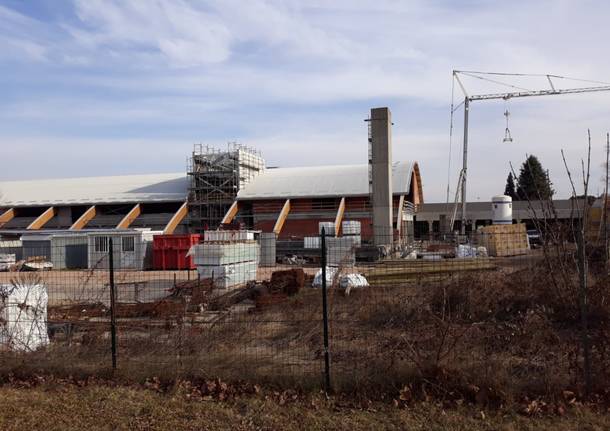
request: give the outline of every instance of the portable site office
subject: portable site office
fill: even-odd
[[[88,267],[91,269],[105,269],[109,268],[109,256],[108,256],[110,241],[112,238],[113,248],[113,262],[115,269],[125,269],[140,270],[144,269],[144,260],[146,256],[146,243],[142,240],[142,231],[113,231],[111,232],[102,232],[90,233],[88,236]]]
[[[129,269],[140,270],[144,268],[144,259],[146,255],[146,245],[142,238],[142,231],[99,231],[59,232],[44,234],[26,234],[21,237],[23,259],[38,257],[42,258],[52,263],[54,269],[107,269],[109,265],[108,254],[111,237],[113,241],[113,249],[114,265],[116,269]]]

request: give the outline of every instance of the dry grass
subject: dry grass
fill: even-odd
[[[579,391],[581,356],[577,346],[579,333],[573,303],[568,301],[550,283],[543,269],[519,265],[486,272],[462,274],[436,281],[354,290],[347,297],[339,289],[331,289],[329,295],[331,356],[334,388],[340,392],[367,392],[378,399],[411,383],[416,396],[423,399],[428,395],[468,399],[474,397],[472,388],[491,394],[489,398],[496,404],[508,405],[525,396],[553,397],[565,390]],[[316,389],[321,385],[323,368],[321,295],[319,290],[306,288],[293,297],[250,312],[224,310],[214,319],[204,321],[198,313],[170,313],[147,318],[119,319],[119,369],[114,376],[140,382],[154,376],[169,382],[181,377],[203,378],[218,377],[233,381],[245,380],[285,387]],[[48,349],[24,355],[1,354],[0,375],[16,374],[23,376],[38,373],[66,376],[110,375],[110,342],[107,322],[76,322],[67,335],[58,334]],[[608,324],[607,278],[594,278],[595,319],[591,325],[596,392],[607,390],[610,379],[610,347],[606,333]]]
[[[7,430],[111,430],[277,430],[281,429],[332,430],[455,430],[481,431],[486,430],[516,431],[521,430],[559,431],[578,430],[602,431],[610,428],[610,418],[607,413],[597,413],[585,407],[574,407],[567,410],[564,415],[544,415],[524,416],[513,410],[488,410],[473,405],[446,409],[440,404],[421,403],[412,405],[408,408],[396,408],[390,403],[375,402],[360,404],[337,398],[327,399],[318,395],[300,396],[295,400],[285,399],[265,390],[258,395],[238,396],[227,401],[204,401],[177,390],[161,393],[136,387],[110,386],[95,384],[82,387],[55,384],[38,386],[26,389],[9,386],[0,387],[2,406],[0,410],[0,429]]]

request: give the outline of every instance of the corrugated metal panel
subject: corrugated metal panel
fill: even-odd
[[[76,205],[102,204],[141,202],[163,202],[184,201],[187,195],[188,185],[188,179],[185,173],[138,175],[37,180],[0,182],[0,206],[5,207]]]
[[[238,193],[237,200],[246,200],[278,198],[329,197],[364,196],[369,194],[368,175],[368,165],[350,165],[286,168],[267,169],[264,174],[257,176]],[[409,192],[414,162],[397,162],[392,165],[393,194],[405,194]]]

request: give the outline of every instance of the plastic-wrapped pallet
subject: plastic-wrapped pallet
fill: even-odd
[[[47,328],[47,313],[48,295],[46,287],[40,284],[20,284],[16,285],[0,285],[0,345],[12,350],[25,351],[33,351],[49,343]]]
[[[260,247],[258,243],[251,241],[249,242],[232,242],[228,243],[214,242],[203,243],[192,246],[187,255],[192,256],[194,264],[198,266],[211,266],[231,264],[243,262],[249,262],[253,261],[258,262],[260,253]]]
[[[361,245],[361,235],[345,235],[341,238],[344,238],[350,241],[351,241],[352,245],[358,247],[362,246]]]
[[[321,236],[322,232],[323,227],[324,228],[326,237],[333,236],[335,236],[336,232],[335,231],[335,224],[332,222],[319,222],[319,233]]]
[[[254,241],[235,241],[231,242],[211,241],[195,245],[190,249],[187,255],[191,256],[201,278],[213,278],[216,287],[223,288],[235,287],[256,279],[258,265],[260,257],[260,247],[258,243]]]
[[[317,237],[304,237],[304,248],[307,249],[320,249],[321,245],[321,240],[319,236],[315,236]]]
[[[356,245],[352,237],[341,237],[339,238],[326,238],[327,260],[328,264],[334,266],[355,266],[355,249]]]
[[[256,262],[245,262],[243,263],[231,264],[216,266],[198,266],[198,272],[201,278],[212,278],[214,283],[214,287],[221,288],[227,288],[241,285],[256,279],[257,271],[258,266]]]
[[[210,231],[204,231],[204,241],[237,241],[254,240],[256,231],[238,230],[212,230]]]
[[[361,233],[361,221],[347,220],[343,221],[341,226],[342,230],[342,235],[360,235]]]

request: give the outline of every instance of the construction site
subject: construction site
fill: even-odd
[[[0,372],[11,373],[32,369],[51,369],[60,374],[94,374],[109,369],[133,378],[195,376],[309,387],[319,385],[329,390],[351,390],[362,385],[384,389],[409,380],[414,394],[451,390],[460,397],[475,398],[483,392],[491,404],[529,393],[558,393],[578,386],[597,391],[610,377],[606,329],[610,311],[602,300],[607,293],[607,257],[599,246],[607,219],[607,201],[598,199],[588,225],[590,319],[588,323],[590,349],[586,360],[579,348],[578,299],[579,273],[573,262],[579,250],[573,227],[584,222],[585,201],[573,200],[570,215],[552,209],[553,201],[530,204],[539,214],[514,216],[512,198],[500,194],[477,212],[482,224],[467,223],[466,202],[424,209],[425,174],[417,162],[392,160],[392,118],[389,108],[372,108],[367,121],[368,160],[358,165],[270,168],[259,151],[232,143],[222,150],[196,145],[182,174],[89,178],[85,187],[76,180],[51,180],[42,190],[36,181],[2,182],[0,225]],[[544,233],[545,241],[534,241],[528,232],[532,223]],[[420,210],[421,222],[430,228],[422,232],[416,229]]]

